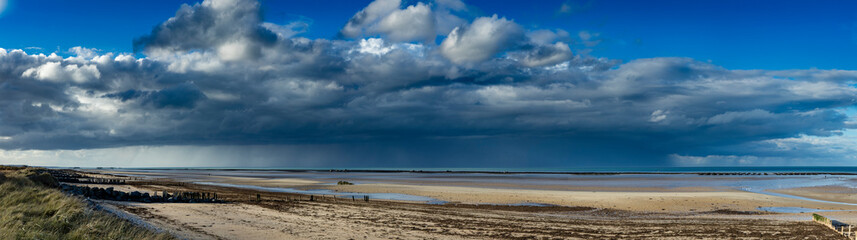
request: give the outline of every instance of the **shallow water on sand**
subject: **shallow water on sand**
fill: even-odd
[[[838,211],[836,210],[826,210],[809,208],[797,207],[760,207],[756,209],[758,209],[762,211],[780,213],[806,213],[823,212],[827,212]]]

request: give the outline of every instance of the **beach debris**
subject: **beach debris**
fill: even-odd
[[[353,183],[346,181],[339,181],[338,180],[337,185],[354,185]]]

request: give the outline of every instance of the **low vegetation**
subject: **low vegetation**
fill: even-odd
[[[170,235],[163,233],[155,233],[148,229],[139,227],[125,220],[104,212],[92,209],[82,199],[64,194],[55,188],[56,180],[48,174],[33,168],[16,168],[0,166],[0,239],[173,239]]]

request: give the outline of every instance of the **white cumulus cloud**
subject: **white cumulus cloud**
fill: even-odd
[[[101,77],[101,74],[96,65],[89,65],[89,64],[80,66],[76,64],[70,64],[63,66],[61,62],[49,62],[37,67],[28,69],[21,75],[24,77],[29,77],[41,80],[62,82],[60,81],[73,81],[77,83],[83,83],[97,79]]]
[[[498,18],[496,14],[491,17],[480,17],[473,21],[470,25],[461,27],[455,28],[440,45],[440,50],[443,55],[450,60],[456,63],[478,62],[486,60],[512,47],[520,41],[524,36],[524,31],[520,26],[512,21],[505,18]]]

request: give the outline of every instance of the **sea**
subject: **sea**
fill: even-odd
[[[311,168],[288,168],[266,167],[253,168],[241,167],[160,167],[126,168],[99,167],[99,169],[155,170],[242,170],[265,171],[355,171],[378,172],[470,172],[493,173],[701,173],[705,172],[722,173],[738,173],[742,172],[763,173],[842,173],[857,174],[857,166],[734,166],[721,166],[719,167],[592,167],[570,168],[561,167],[555,168],[435,168],[364,168],[325,168],[321,167]],[[82,169],[96,169],[92,167]]]
[[[375,199],[385,199],[444,203],[427,197],[398,194],[358,193],[337,192],[318,187],[286,188],[230,184],[216,181],[221,177],[264,179],[304,179],[319,182],[323,185],[333,185],[342,180],[357,184],[385,183],[390,184],[447,185],[480,187],[488,185],[498,188],[515,188],[530,189],[571,187],[640,188],[660,188],[664,189],[696,187],[716,189],[730,189],[804,200],[849,205],[857,205],[853,203],[833,202],[777,193],[770,190],[807,187],[836,186],[857,189],[857,167],[679,167],[587,168],[331,168],[327,169],[315,168],[115,168],[124,175],[147,178],[165,177],[193,183],[253,189],[265,191],[310,194],[328,194],[344,196],[359,196],[369,194]]]

